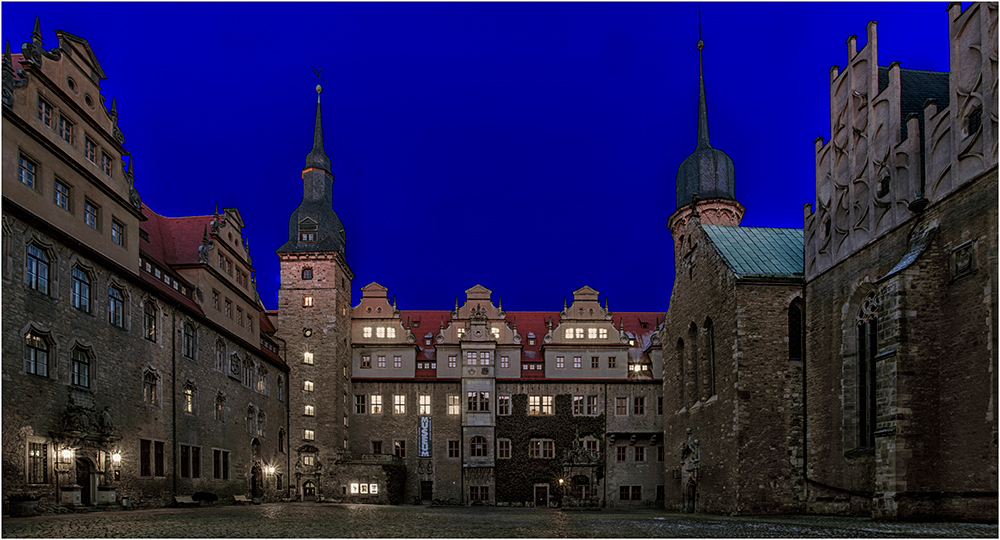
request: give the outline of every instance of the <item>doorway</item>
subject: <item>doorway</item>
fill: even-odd
[[[262,469],[259,463],[255,463],[251,471],[251,499],[260,499],[263,495],[263,480]]]
[[[304,501],[315,501],[316,490],[314,482],[310,481],[305,481],[302,486],[302,497]]]
[[[432,501],[433,497],[433,481],[421,481],[420,484],[421,501]]]
[[[534,501],[535,507],[548,507],[548,501],[549,497],[548,490],[549,487],[548,484],[541,484],[539,485],[535,485],[534,490]]]
[[[81,504],[88,507],[93,506],[96,498],[96,478],[93,467],[88,459],[78,458],[76,461],[76,481],[77,485],[81,486]]]

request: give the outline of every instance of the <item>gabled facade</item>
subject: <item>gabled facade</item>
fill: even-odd
[[[3,62],[3,362],[3,491],[72,506],[117,507],[122,498],[143,505],[167,504],[173,496],[208,491],[223,497],[234,494],[275,497],[287,472],[287,371],[273,337],[262,331],[262,314],[238,211],[228,208],[224,215],[173,218],[158,215],[142,204],[134,185],[133,160],[124,148],[115,105],[107,110],[99,85],[105,74],[85,39],[57,30],[58,46],[45,50],[37,19],[31,42],[22,44],[20,55],[5,51]]]

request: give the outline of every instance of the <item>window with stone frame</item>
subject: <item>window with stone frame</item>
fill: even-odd
[[[90,313],[91,299],[91,292],[90,288],[91,280],[89,275],[85,270],[75,265],[72,270],[71,299],[71,303],[73,307],[85,313]]]
[[[257,416],[256,429],[256,435],[259,437],[265,437],[266,433],[266,413],[263,411],[259,411]]]
[[[73,385],[79,386],[85,388],[90,388],[92,363],[90,353],[86,350],[80,347],[75,347],[72,352],[71,380]]]
[[[469,498],[470,502],[489,502],[489,486],[470,486],[470,493]]]
[[[28,186],[29,188],[36,189],[36,177],[38,169],[38,165],[32,160],[20,154],[19,159],[19,166],[18,177],[19,181]]]
[[[366,414],[367,410],[366,399],[366,395],[364,394],[354,395],[354,414]]]
[[[71,191],[70,187],[63,181],[57,177],[54,181],[53,200],[55,205],[67,211],[71,211],[71,206],[70,208],[71,201],[70,197]]]
[[[633,415],[640,416],[645,414],[645,397],[641,396],[636,396],[633,400]]]
[[[418,414],[422,416],[431,416],[431,395],[418,395]]]
[[[155,372],[147,370],[144,374],[143,379],[143,401],[146,405],[153,406],[159,406],[160,401],[159,396],[159,386],[160,378]]]
[[[97,160],[97,151],[98,147],[94,141],[87,137],[85,137],[85,143],[84,147],[86,159],[92,163],[96,164]]]
[[[394,404],[393,414],[397,415],[401,415],[406,414],[406,396],[404,395],[395,394],[393,397],[393,406]]]
[[[256,434],[256,428],[255,424],[256,420],[256,411],[254,407],[250,405],[247,410],[245,418],[245,427],[247,434],[252,435]]]
[[[580,395],[574,395],[572,398],[572,410],[574,416],[581,416],[585,414],[584,396]]]
[[[157,311],[153,302],[147,299],[144,303],[143,312],[143,334],[146,340],[156,342],[156,333]]]
[[[457,458],[461,457],[460,441],[456,440],[448,440],[448,458]]]
[[[109,303],[108,312],[110,324],[119,328],[125,328],[124,303],[124,295],[121,289],[113,285],[109,287]]]
[[[47,378],[49,373],[49,353],[50,347],[47,339],[39,334],[32,331],[25,334],[25,373],[36,375]]]
[[[467,411],[472,412],[487,412],[489,409],[490,396],[488,391],[467,391]]]
[[[873,291],[864,298],[858,312],[856,323],[857,383],[856,389],[857,399],[857,430],[858,448],[874,447],[874,435],[876,427],[876,389],[877,385],[875,360],[878,350],[877,332],[878,328],[878,307],[877,294]]]
[[[60,138],[67,142],[72,144],[72,137],[74,125],[71,121],[64,116],[60,115],[58,122],[58,134]]]
[[[401,458],[406,458],[406,440],[394,440],[394,456]]]
[[[586,415],[591,416],[595,416],[599,414],[598,405],[598,395],[590,395],[586,397]]]
[[[620,445],[616,447],[616,462],[625,462],[627,458],[627,446]]]
[[[498,400],[497,415],[511,415],[511,397],[508,395],[498,395]]]
[[[507,439],[498,439],[497,444],[497,459],[510,459],[511,455],[511,440]]]
[[[382,414],[382,395],[378,394],[371,394],[370,397],[370,408],[371,414]]]
[[[53,116],[53,108],[48,102],[40,98],[38,100],[38,118],[41,123],[50,129],[54,127],[52,118]]]
[[[222,339],[218,339],[216,343],[215,350],[215,369],[224,373],[225,369],[226,347],[224,342]]]
[[[194,359],[196,350],[196,330],[190,322],[183,322],[182,351],[183,356],[190,359]]]
[[[488,444],[486,439],[481,436],[475,436],[470,441],[470,457],[488,457]]]
[[[303,267],[301,271],[301,279],[304,280],[311,280],[313,277],[313,270],[312,268],[307,266],[308,267]]]
[[[460,414],[460,395],[451,394],[447,396],[448,406],[448,415],[456,415]]]
[[[50,262],[50,258],[46,250],[33,243],[28,246],[27,251],[27,266],[26,270],[27,282],[29,288],[34,289],[44,294],[49,294]]]
[[[115,219],[112,219],[111,234],[112,243],[122,247],[126,247],[125,225]]]
[[[634,452],[634,462],[645,462],[645,447],[641,446],[633,446]]]
[[[616,368],[616,357],[612,356],[608,358],[608,369],[612,369]]]
[[[371,449],[371,453],[378,455],[382,454],[382,440],[371,440],[370,443]]]
[[[220,392],[215,399],[215,420],[219,422],[225,422],[225,397]]]
[[[529,457],[537,459],[551,459],[555,457],[554,450],[554,441],[550,439],[531,439],[529,442]]]
[[[623,416],[627,415],[628,411],[628,397],[615,397],[615,416]]]
[[[182,409],[184,413],[192,415],[196,414],[196,389],[193,383],[187,382],[183,389],[183,396]]]

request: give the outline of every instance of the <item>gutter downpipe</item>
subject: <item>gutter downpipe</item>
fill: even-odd
[[[174,307],[171,312],[172,331],[171,332],[171,401],[172,423],[172,432],[171,441],[172,447],[170,450],[172,458],[172,496],[177,496],[177,428],[176,393],[176,379],[177,375],[176,368],[176,307]]]

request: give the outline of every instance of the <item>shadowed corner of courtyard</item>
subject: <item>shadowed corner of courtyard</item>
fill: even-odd
[[[739,517],[666,513],[661,510],[609,510],[570,512],[550,509],[477,507],[412,506],[390,506],[354,504],[270,503],[256,506],[216,506],[188,509],[168,508],[128,511],[51,515],[23,518],[3,517],[2,536],[12,538],[100,537],[111,538],[427,538],[613,538],[629,537],[680,538],[730,538],[781,537],[785,538],[884,537],[932,537],[997,538],[998,524],[944,523],[905,523],[879,522],[864,518],[817,516],[767,516]]]

